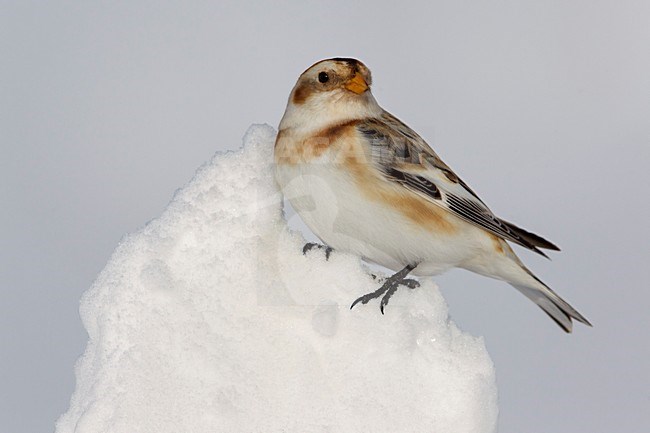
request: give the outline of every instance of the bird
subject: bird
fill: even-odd
[[[555,244],[496,216],[471,188],[443,161],[421,136],[378,104],[371,91],[372,80],[371,71],[361,61],[351,58],[331,58],[314,63],[300,75],[289,96],[287,106],[279,125],[274,147],[275,178],[283,194],[304,222],[324,244],[307,243],[302,252],[325,246],[327,259],[332,251],[348,252],[394,271],[394,275],[379,281],[381,285],[376,291],[360,296],[350,307],[380,298],[380,309],[382,314],[391,297],[401,285],[413,289],[420,284],[407,276],[426,277],[437,275],[453,268],[462,268],[484,276],[507,282],[536,304],[568,334],[572,331],[572,319],[592,327],[588,320],[531,272],[515,253],[509,243],[516,244],[548,258],[542,250],[560,250]]]

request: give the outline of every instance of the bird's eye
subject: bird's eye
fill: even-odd
[[[329,77],[327,73],[325,72],[320,72],[318,75],[318,81],[321,83],[325,83],[329,81]]]

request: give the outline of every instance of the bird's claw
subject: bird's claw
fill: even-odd
[[[401,284],[411,289],[414,289],[420,286],[418,280],[405,278],[406,274],[413,268],[408,267],[385,280],[373,274],[371,276],[382,283],[381,287],[375,291],[367,294],[356,299],[352,304],[350,308],[351,309],[358,303],[366,304],[371,300],[381,297],[380,308],[381,313],[384,314],[384,309],[392,296]]]
[[[383,286],[374,292],[369,293],[358,298],[353,302],[350,308],[351,310],[357,303],[362,302],[360,303],[365,304],[367,303],[371,300],[376,298],[380,296],[386,291]]]
[[[415,289],[419,287],[420,287],[420,282],[414,279],[405,279],[401,281],[401,284],[406,286],[410,289]]]

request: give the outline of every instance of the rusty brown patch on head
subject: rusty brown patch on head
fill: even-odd
[[[292,96],[292,102],[297,105],[300,105],[304,103],[312,92],[311,86],[304,82],[301,82],[295,89]]]

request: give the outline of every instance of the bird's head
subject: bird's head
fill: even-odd
[[[334,58],[317,62],[301,74],[290,95],[285,114],[280,125],[280,130],[286,127],[295,128],[316,128],[322,125],[348,121],[353,119],[378,116],[382,111],[372,95],[370,88],[372,81],[370,70],[361,62],[355,59],[347,58]]]

